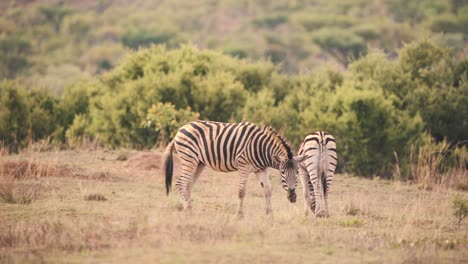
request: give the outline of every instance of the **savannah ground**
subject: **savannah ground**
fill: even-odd
[[[207,169],[202,173],[192,193],[193,209],[190,213],[184,212],[175,189],[166,197],[164,186],[164,176],[160,169],[161,152],[113,151],[98,150],[90,151],[49,151],[45,152],[27,151],[19,155],[1,157],[3,188],[12,187],[15,203],[0,202],[0,263],[102,263],[242,263],[468,263],[468,222],[465,218],[459,227],[453,213],[452,201],[456,191],[445,189],[420,190],[414,185],[377,179],[370,180],[339,174],[335,176],[329,199],[330,219],[305,218],[303,214],[303,199],[300,183],[297,204],[290,204],[280,186],[279,174],[275,171],[270,172],[273,189],[272,201],[274,213],[273,217],[266,216],[262,188],[252,173],[249,179],[243,220],[236,217],[238,173],[220,173]],[[466,192],[458,192],[464,199],[468,196]],[[8,178],[12,174],[16,174],[16,180]],[[21,203],[21,196],[30,197]],[[176,161],[175,176],[179,168]]]

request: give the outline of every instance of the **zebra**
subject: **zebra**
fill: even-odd
[[[315,216],[324,217],[328,217],[328,195],[337,163],[336,143],[333,136],[322,131],[317,131],[306,136],[300,145],[298,155],[302,155],[306,157],[301,163],[299,173],[303,187],[305,201],[304,206],[305,214],[308,215],[308,209],[309,207]]]
[[[292,203],[296,202],[297,175],[299,168],[299,163],[306,157],[294,157],[288,143],[272,128],[268,126],[260,127],[250,122],[236,123],[226,123],[200,120],[187,123],[181,127],[173,139],[166,148],[163,157],[165,174],[166,194],[168,195],[172,186],[173,163],[172,153],[174,148],[179,155],[181,163],[181,174],[175,185],[180,196],[185,210],[190,210],[192,207],[190,198],[192,189],[203,168],[208,167],[217,171],[226,172],[239,171],[240,177],[238,193],[239,201],[237,215],[243,216],[243,201],[246,194],[246,188],[248,176],[251,171],[255,173],[263,189],[266,202],[266,214],[272,213],[271,200],[272,190],[267,171],[269,167],[279,170],[281,174],[282,187],[287,191],[287,198]]]

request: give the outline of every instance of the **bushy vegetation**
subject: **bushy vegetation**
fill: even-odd
[[[296,147],[309,132],[324,130],[336,136],[339,147],[339,170],[367,176],[377,175],[390,177],[398,161],[399,174],[410,176],[410,155],[422,146],[447,141],[462,156],[468,128],[468,59],[463,54],[466,38],[466,4],[458,1],[422,1],[403,8],[404,2],[390,0],[377,2],[355,1],[351,3],[313,1],[316,3],[281,1],[272,3],[226,2],[193,6],[189,12],[174,12],[183,3],[175,2],[156,6],[151,2],[129,3],[126,8],[108,1],[80,5],[29,3],[10,3],[0,19],[0,122],[0,140],[15,152],[29,141],[47,139],[75,146],[85,138],[98,138],[104,144],[114,147],[148,148],[168,142],[182,124],[197,118],[228,122],[247,121],[270,125],[281,131]],[[419,40],[419,35],[433,31],[430,39]],[[166,12],[164,19],[153,15]],[[237,36],[232,40],[226,38],[228,34]],[[187,40],[197,43],[183,45]]]
[[[29,136],[35,139],[50,137],[58,141],[67,140],[71,145],[80,141],[83,136],[98,137],[107,145],[118,147],[127,146],[141,148],[153,147],[158,140],[162,145],[171,139],[182,124],[198,118],[221,121],[250,121],[262,124],[269,124],[283,132],[296,147],[306,134],[320,129],[333,133],[339,142],[340,166],[342,170],[362,175],[392,176],[396,155],[399,159],[400,173],[408,176],[411,150],[435,141],[447,140],[453,144],[466,140],[468,108],[467,62],[465,58],[457,59],[449,49],[439,47],[428,40],[408,45],[401,49],[397,60],[390,60],[381,52],[373,51],[364,57],[351,63],[347,71],[341,72],[331,69],[325,69],[312,76],[299,75],[293,76],[279,74],[272,63],[263,61],[255,62],[229,57],[218,52],[201,50],[189,45],[178,49],[168,49],[163,46],[154,46],[131,53],[115,68],[94,81],[77,83],[67,89],[61,99],[56,99],[39,90],[26,91],[11,87],[19,84],[4,80],[0,99],[5,102],[1,117],[4,121],[2,129],[6,144],[24,144]]]

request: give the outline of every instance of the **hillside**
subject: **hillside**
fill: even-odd
[[[382,50],[390,57],[394,57],[397,50],[407,43],[429,38],[441,45],[453,48],[460,54],[466,55],[468,19],[468,7],[466,1],[451,0],[429,0],[409,2],[398,0],[365,1],[361,0],[345,1],[304,0],[298,1],[283,0],[279,1],[220,1],[200,0],[187,2],[178,0],[174,1],[129,0],[109,1],[8,0],[3,1],[0,22],[0,78],[20,78],[26,85],[43,86],[57,94],[62,94],[64,87],[78,80],[90,78],[115,66],[128,50],[152,44],[164,44],[171,49],[190,42],[202,49],[219,50],[229,55],[256,60],[265,58],[277,65],[282,73],[311,73],[327,64],[342,70],[350,62],[376,48]]]

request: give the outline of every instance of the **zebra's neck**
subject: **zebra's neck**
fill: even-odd
[[[286,142],[276,131],[269,127],[258,128],[257,132],[251,137],[247,151],[247,155],[248,159],[253,166],[258,169],[263,169],[267,167],[270,167],[275,169],[279,169],[279,164],[273,160],[273,156],[280,156],[291,160],[293,156],[291,150],[289,146]]]

